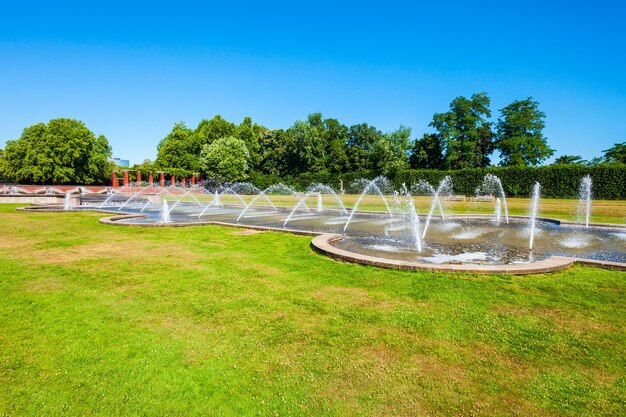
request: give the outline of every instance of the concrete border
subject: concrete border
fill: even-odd
[[[125,220],[146,218],[147,215],[98,209],[94,208],[80,211],[91,211],[115,215],[99,218],[99,223],[114,226],[143,227],[187,227],[209,225],[263,231],[268,231],[307,236],[313,236],[311,246],[314,251],[336,260],[384,268],[418,271],[445,272],[455,272],[479,274],[490,274],[523,275],[554,272],[568,268],[574,264],[579,264],[607,269],[626,271],[626,263],[604,261],[591,259],[559,256],[551,256],[543,260],[520,264],[485,265],[467,264],[438,264],[403,261],[365,255],[349,251],[337,247],[332,244],[341,239],[341,235],[329,233],[320,233],[306,230],[288,229],[214,221],[187,223],[176,222],[166,223],[130,223]],[[44,206],[28,206],[16,208],[19,211],[42,212],[65,212],[60,205],[46,205]],[[538,218],[538,220],[549,222],[565,226],[581,226],[580,223],[550,218]],[[626,225],[612,225],[604,223],[590,223],[590,226],[599,228],[626,229]],[[449,218],[473,218],[490,219],[491,215],[450,215]],[[509,218],[524,220],[524,216],[509,216]]]

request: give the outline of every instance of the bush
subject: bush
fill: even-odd
[[[593,182],[593,198],[598,199],[626,199],[626,165],[619,164],[593,166],[573,165],[553,165],[541,167],[499,167],[459,170],[455,171],[417,170],[404,170],[391,180],[397,188],[403,183],[412,184],[420,180],[426,180],[432,184],[436,184],[447,175],[451,175],[454,186],[454,192],[458,194],[473,195],[476,188],[481,184],[485,174],[491,173],[500,177],[505,191],[510,196],[530,196],[533,185],[537,180],[542,186],[542,196],[550,198],[577,198],[581,178],[589,174]]]

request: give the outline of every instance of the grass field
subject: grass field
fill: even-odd
[[[626,223],[626,200],[594,200],[592,207],[591,221],[622,224]],[[572,199],[541,199],[539,210],[540,216],[551,217],[572,221],[581,220],[577,213],[578,200]],[[494,210],[494,202],[472,202],[468,201],[463,202],[451,201],[443,201],[442,203],[446,212],[457,214],[492,214]],[[514,215],[528,215],[531,202],[529,198],[507,198],[509,214]],[[378,211],[385,211],[386,207],[380,197],[373,195],[367,195],[358,207],[363,210]],[[297,203],[298,199],[292,196],[272,195],[271,199],[276,205],[291,207]],[[414,197],[416,208],[420,214],[428,214],[432,199],[428,197]],[[341,197],[346,207],[354,207],[359,195],[347,194]],[[337,203],[329,196],[326,196],[323,203],[329,207],[338,207]],[[238,199],[231,195],[223,195],[222,199],[226,202],[233,203],[241,203]],[[212,201],[213,195],[200,195],[196,197],[203,203]],[[316,196],[311,196],[306,201],[309,206],[316,207]],[[253,197],[244,195],[243,199],[247,202],[251,201]],[[267,204],[263,199],[259,199],[255,204]],[[191,197],[187,196],[183,200],[193,202]],[[387,200],[391,201],[391,196],[387,196]]]
[[[293,415],[434,416],[626,416],[626,273],[581,267],[551,274],[515,277],[395,271],[335,262],[311,251],[308,237],[266,232],[247,234],[238,229],[210,226],[183,228],[144,228],[114,227],[98,224],[99,213],[17,213],[14,205],[0,206],[0,416],[120,415],[201,416]]]

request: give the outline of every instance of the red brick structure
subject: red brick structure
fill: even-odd
[[[129,175],[127,170],[124,170],[123,173],[123,186],[128,187],[129,185]]]
[[[118,179],[116,175],[116,171],[113,171],[112,174],[112,185],[113,187],[117,187],[119,186],[119,182]]]
[[[153,186],[153,174],[151,173],[149,173],[148,178],[148,184],[149,186]]]
[[[185,177],[181,178],[181,187],[183,188],[187,188],[185,187],[186,183],[186,179],[184,178]]]
[[[142,180],[141,175],[141,171],[137,171],[136,178],[136,182],[137,186],[141,186]]]

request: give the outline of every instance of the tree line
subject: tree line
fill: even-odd
[[[491,122],[490,98],[483,91],[468,98],[461,96],[454,99],[446,112],[435,114],[429,124],[432,131],[417,139],[411,139],[411,130],[404,125],[385,133],[367,122],[348,126],[333,118],[324,118],[321,113],[312,113],[304,120],[298,120],[286,129],[268,129],[246,117],[238,124],[230,122],[218,115],[201,121],[194,130],[183,123],[176,123],[168,134],[158,143],[156,161],[147,160],[134,167],[145,171],[166,171],[180,176],[195,173],[220,181],[239,181],[264,177],[276,182],[311,174],[320,177],[338,177],[348,173],[355,177],[395,176],[408,169],[454,170],[490,167],[493,152],[499,152],[501,166],[520,167],[539,165],[554,154],[544,135],[545,115],[539,108],[539,103],[531,98],[517,100],[500,110],[497,122]],[[53,119],[48,124],[40,123],[26,128],[18,139],[8,141],[4,150],[0,150],[0,178],[10,182],[63,184],[68,183],[92,184],[106,182],[115,167],[111,160],[111,147],[103,135],[96,136],[83,122],[71,119]],[[626,143],[620,143],[605,151],[603,157],[584,162],[579,156],[562,155],[554,162],[561,164],[581,164],[626,163]]]

